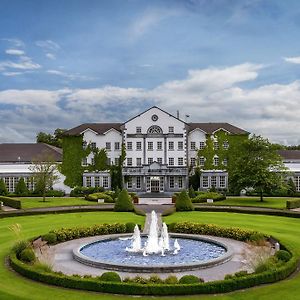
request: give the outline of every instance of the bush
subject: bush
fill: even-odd
[[[71,191],[70,196],[73,197],[82,197],[86,195],[91,194],[98,192],[104,192],[104,188],[102,187],[76,187]]]
[[[176,284],[178,283],[178,279],[175,275],[171,275],[167,277],[164,281],[166,284]]]
[[[190,186],[189,191],[189,197],[192,198],[196,197],[196,196],[193,186]]]
[[[20,260],[26,263],[31,263],[35,261],[36,259],[34,251],[30,248],[25,248],[27,249],[22,250],[20,254]]]
[[[121,279],[118,273],[114,272],[107,272],[103,273],[100,277],[98,277],[100,281],[115,282],[121,282]]]
[[[13,199],[9,197],[1,196],[0,197],[0,201],[2,201],[4,205],[17,209],[21,209],[21,201],[17,199]]]
[[[192,284],[202,282],[204,281],[198,277],[194,275],[185,275],[179,279],[179,283],[182,284]]]
[[[0,180],[0,195],[6,196],[7,194],[8,196],[8,193],[5,182],[4,181],[2,177]]]
[[[157,275],[151,275],[148,280],[148,283],[151,284],[161,284],[165,282]]]
[[[226,196],[223,195],[219,193],[215,192],[204,192],[206,193],[201,192],[203,193],[198,193],[198,195],[192,199],[192,202],[195,203],[202,203],[207,201],[207,199],[213,199],[215,201],[221,201],[226,199]]]
[[[278,257],[276,258],[282,261],[287,262],[291,259],[292,256],[288,251],[284,250],[280,250],[275,253],[275,257]]]
[[[21,177],[18,182],[15,189],[15,194],[20,196],[21,195],[28,195],[29,193],[29,191],[26,185],[23,177]]]
[[[185,190],[181,192],[178,197],[177,196],[175,207],[176,205],[176,211],[190,211],[194,210],[193,204],[192,203],[186,191]]]
[[[123,212],[134,211],[134,206],[130,197],[126,189],[123,189],[118,196],[117,201],[116,199],[114,210],[116,211]]]
[[[103,192],[98,192],[100,193],[95,193],[86,195],[85,198],[86,200],[91,201],[97,202],[99,198],[100,199],[104,199],[104,202],[107,203],[114,203],[114,202],[113,198],[109,195]]]
[[[50,273],[52,272],[52,267],[49,265],[45,263],[40,262],[36,262],[34,265],[34,269],[39,272],[43,272]]]
[[[51,232],[49,233],[48,233],[42,236],[42,240],[47,242],[49,244],[55,244],[57,241],[57,237],[55,233]]]
[[[244,271],[240,271],[233,274],[229,274],[225,275],[225,279],[224,277],[225,281],[227,279],[232,279],[241,277],[249,275],[247,271],[243,270]]]
[[[46,191],[46,197],[61,197],[65,196],[65,192],[61,190],[48,190],[50,191]]]
[[[129,222],[125,224],[126,228],[126,232],[132,233],[133,231],[134,233],[134,229],[136,224],[132,222]]]
[[[25,240],[20,240],[22,241],[18,241],[12,248],[12,251],[15,253],[17,258],[20,259],[20,255],[22,251],[28,247],[29,247],[30,243],[29,242]]]
[[[300,200],[287,200],[286,203],[286,208],[288,209],[299,208],[300,206]]]

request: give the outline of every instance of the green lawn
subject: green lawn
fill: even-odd
[[[298,198],[280,198],[264,197],[264,201],[262,202],[261,202],[259,197],[227,197],[227,199],[226,200],[214,202],[213,204],[203,203],[203,205],[216,205],[241,206],[250,206],[263,207],[272,208],[285,209],[286,207],[286,201],[289,200],[296,199],[300,199]]]
[[[98,202],[88,201],[83,198],[77,197],[47,197],[45,202],[43,202],[43,198],[41,197],[34,197],[30,198],[25,197],[18,198],[22,203],[22,208],[24,209],[33,208],[48,207],[63,206],[84,205],[98,205]]]
[[[42,284],[28,280],[10,271],[4,267],[4,257],[8,252],[13,243],[15,238],[8,228],[9,225],[17,223],[22,225],[22,231],[25,238],[31,237],[48,232],[50,229],[80,225],[89,225],[97,223],[112,222],[126,222],[130,221],[142,224],[145,218],[129,213],[99,212],[90,212],[88,213],[80,213],[17,217],[12,218],[0,219],[0,299],[8,300],[13,299],[31,300],[46,299],[66,300],[73,299],[77,300],[82,299],[89,300],[104,299],[102,300],[115,299],[133,299],[137,297],[122,296],[84,292],[59,288]],[[225,226],[237,226],[260,231],[277,237],[300,256],[300,220],[298,219],[270,216],[207,212],[192,212],[188,213],[178,213],[164,218],[168,223],[176,221],[191,221],[213,223]],[[298,274],[295,278],[274,284],[223,295],[211,296],[198,296],[176,297],[176,299],[210,299],[227,300],[231,299],[250,300],[254,299],[265,300],[299,299],[300,291],[300,275]],[[153,297],[138,297],[144,299],[153,299]],[[161,299],[174,299],[174,297],[167,298],[165,297]]]

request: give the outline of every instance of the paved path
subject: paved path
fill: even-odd
[[[16,211],[17,209],[7,206],[3,205],[5,206],[2,206],[2,210],[5,211]]]

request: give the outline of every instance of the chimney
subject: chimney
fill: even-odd
[[[180,118],[179,111],[178,109],[177,111],[177,119],[179,119]]]

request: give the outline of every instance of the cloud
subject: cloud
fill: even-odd
[[[82,75],[78,73],[72,74],[64,72],[57,70],[47,70],[46,72],[49,74],[60,76],[65,78],[69,80],[81,80],[86,81],[91,80],[95,80],[96,78],[83,75]]]
[[[6,54],[19,56],[21,55],[25,55],[25,52],[23,50],[15,49],[7,49],[5,52]]]
[[[40,47],[49,51],[49,50],[52,51],[58,51],[60,48],[60,46],[55,42],[51,40],[40,40],[35,42],[36,46]]]
[[[9,43],[15,47],[24,47],[25,45],[23,41],[19,39],[15,38],[2,38],[1,40]]]
[[[32,61],[32,59],[26,56],[20,56],[20,59],[16,62],[9,60],[4,61],[0,61],[0,70],[13,69],[29,70],[33,70],[41,68],[41,65]]]
[[[296,57],[285,57],[283,58],[285,61],[289,63],[300,64],[300,56]]]
[[[3,72],[2,75],[10,77],[16,76],[24,74],[24,72]]]
[[[46,57],[52,60],[55,60],[56,58],[56,56],[54,54],[50,53],[46,53]]]

